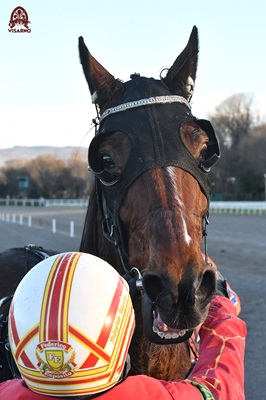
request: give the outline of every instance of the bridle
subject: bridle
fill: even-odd
[[[166,95],[168,96],[153,96],[123,103],[106,110],[100,115],[96,104],[98,118],[93,120],[95,127],[95,136],[90,145],[89,150],[89,168],[94,173],[96,180],[96,192],[103,219],[103,230],[105,237],[117,248],[124,271],[128,273],[132,267],[129,262],[123,239],[122,231],[118,215],[121,202],[126,191],[132,182],[142,173],[149,169],[159,166],[164,166],[175,165],[187,171],[193,175],[200,185],[209,203],[210,197],[210,187],[208,177],[208,173],[215,162],[219,159],[220,155],[219,145],[213,129],[209,121],[196,119],[191,113],[191,107],[188,101],[182,96]],[[150,133],[151,141],[155,141],[154,136],[160,136],[158,142],[160,141],[166,149],[164,154],[157,156],[156,154],[151,162],[151,156],[145,160],[145,154],[138,154],[138,142],[135,140],[137,132],[131,133],[126,126],[129,125],[133,115],[132,111],[142,110],[143,108],[147,108],[147,112],[151,111],[156,112],[156,108],[165,109],[170,106],[175,113],[175,119],[174,124],[178,131],[173,142],[179,150],[173,161],[171,151],[164,142],[160,132],[158,133],[155,128],[151,129],[148,124],[145,133],[150,129]],[[107,172],[97,164],[97,150],[101,142],[102,138],[116,130],[121,130],[129,134],[130,138],[133,143],[133,150],[137,155],[130,158],[125,172],[120,175],[113,173]],[[199,163],[195,159],[189,152],[184,145],[180,136],[180,128],[182,123],[188,121],[195,121],[205,130],[213,144],[211,151],[204,160]],[[203,233],[205,248],[207,254],[206,234],[206,228],[208,220],[208,209],[206,213],[203,217]],[[142,158],[142,164],[136,166],[136,158]],[[179,109],[174,106],[179,105]],[[151,116],[147,116],[150,121]],[[135,170],[132,175],[131,170]],[[120,122],[122,118],[122,125]]]
[[[89,168],[95,176],[95,188],[99,207],[102,215],[104,236],[114,245],[118,252],[120,260],[124,270],[124,278],[128,281],[132,299],[140,293],[144,293],[142,285],[142,271],[130,264],[124,240],[119,213],[120,206],[125,195],[132,182],[145,171],[158,167],[176,166],[190,173],[198,182],[209,203],[210,197],[210,188],[208,173],[213,165],[220,157],[220,150],[218,141],[210,121],[197,119],[192,115],[190,103],[181,96],[166,95],[141,97],[131,101],[128,94],[122,103],[104,111],[101,116],[96,104],[97,118],[93,120],[95,127],[95,136],[91,142],[88,155],[89,163]],[[103,139],[112,133],[118,131],[123,132],[129,136],[132,146],[131,152],[124,170],[120,173],[105,170],[97,156],[99,147]],[[193,157],[184,144],[180,132],[183,122],[195,122],[205,131],[211,144],[204,159],[200,162]],[[143,93],[151,93],[150,86],[154,87],[157,83],[147,78],[135,78],[128,83],[136,94],[141,86]],[[204,241],[206,262],[207,258],[206,228],[208,220],[208,208],[206,214],[202,216],[202,230]],[[165,121],[162,131],[154,121]],[[144,134],[146,138],[145,146],[142,146]],[[184,337],[184,342],[188,337]]]

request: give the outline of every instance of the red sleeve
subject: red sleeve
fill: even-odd
[[[236,316],[236,310],[233,304],[226,298],[216,296],[212,301],[209,313],[209,316],[203,325],[200,332],[200,354],[199,359],[189,379],[204,385],[209,388],[215,399],[224,400],[232,399],[237,400],[245,400],[244,387],[244,358],[246,331],[246,324]]]
[[[203,399],[200,393],[201,392],[188,382],[184,381],[174,382],[176,383],[171,382],[161,381],[154,378],[142,375],[130,376],[123,382],[119,384],[110,390],[97,397],[97,400],[116,400],[120,399],[133,400],[186,400],[192,399],[195,400],[201,400]]]
[[[208,316],[200,331],[200,354],[199,359],[191,375],[188,380],[172,382],[160,381],[144,376],[129,377],[125,381],[109,391],[100,396],[98,400],[114,400],[118,398],[127,398],[127,400],[135,400],[136,398],[154,400],[160,399],[165,400],[184,400],[191,399],[195,400],[210,399],[212,393],[213,399],[226,400],[232,399],[237,400],[244,400],[244,358],[246,331],[246,326],[244,322],[236,316],[237,310],[233,303],[225,297],[215,296],[212,301]]]
[[[0,384],[0,399],[3,400],[59,400],[59,398],[48,396],[41,395],[31,391],[31,390],[27,388],[27,387],[22,379],[13,379],[4,382]]]

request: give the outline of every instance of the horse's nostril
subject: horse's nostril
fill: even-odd
[[[208,269],[203,273],[201,282],[197,290],[197,294],[205,299],[212,296],[215,292],[216,287],[216,283],[215,272],[212,270]]]
[[[143,276],[143,286],[145,291],[152,302],[155,302],[159,294],[161,294],[165,289],[165,288],[162,281],[160,277],[156,275],[147,274]]]

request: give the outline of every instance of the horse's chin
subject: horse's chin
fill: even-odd
[[[189,339],[193,333],[193,329],[177,329],[170,327],[163,322],[157,309],[153,305],[153,304],[146,294],[143,295],[142,305],[143,315],[144,331],[149,340],[154,343],[159,344],[175,344],[183,342]]]

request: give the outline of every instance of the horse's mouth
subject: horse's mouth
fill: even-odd
[[[146,335],[151,342],[158,344],[173,344],[180,343],[189,339],[193,332],[193,329],[177,329],[170,327],[163,322],[161,318],[159,313],[145,292],[142,297],[142,307],[144,330]]]
[[[158,335],[161,339],[167,339],[165,340],[172,339],[176,339],[181,338],[190,330],[188,329],[177,329],[169,327],[168,325],[163,322],[158,311],[157,310],[153,310],[153,324],[152,329],[154,333]]]

